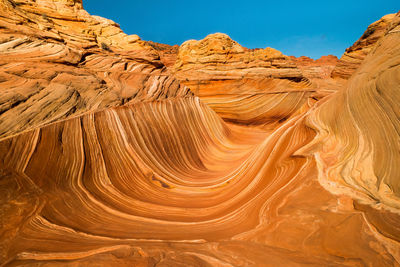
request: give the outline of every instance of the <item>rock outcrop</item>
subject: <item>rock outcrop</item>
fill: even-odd
[[[0,4],[0,65],[0,139],[27,130],[58,120],[67,118],[87,112],[124,104],[128,102],[156,99],[188,94],[189,92],[175,80],[165,74],[166,68],[159,59],[158,53],[148,44],[137,37],[125,35],[115,22],[91,15],[82,9],[81,2],[61,1],[14,1],[2,0]]]
[[[314,142],[320,145],[316,152],[316,157],[321,167],[321,180],[325,186],[337,192],[347,192],[367,203],[400,211],[400,153],[400,134],[398,130],[400,126],[399,116],[400,108],[400,14],[392,18],[392,22],[386,32],[376,44],[349,81],[347,88],[333,95],[314,112],[310,119],[311,124],[317,129],[319,134]]]
[[[311,58],[305,56],[297,57],[291,56],[290,58],[295,62],[297,67],[301,70],[303,75],[309,79],[327,79],[331,77],[331,73],[338,63],[339,61],[337,57],[332,55],[322,56],[321,58],[314,60]]]
[[[178,53],[179,47],[178,45],[172,45],[174,46],[163,44],[162,44],[150,41],[147,41],[147,44],[151,45],[155,50],[159,53],[161,62],[168,68],[172,68],[176,62]]]
[[[375,45],[377,41],[383,37],[395,16],[395,14],[389,14],[384,16],[379,20],[371,24],[360,38],[351,47],[347,48],[336,67],[332,72],[332,77],[346,79],[350,78],[353,73],[357,70],[364,59],[371,51]]]
[[[231,39],[226,34],[216,33],[208,36],[204,39],[199,41],[191,40],[184,43],[180,46],[178,56],[173,70],[174,76],[191,89],[200,99],[214,110],[226,121],[249,125],[276,125],[287,119],[308,104],[308,99],[314,91],[309,85],[309,81],[303,76],[301,71],[291,59],[273,48],[259,49],[246,49]]]
[[[0,142],[0,152],[2,176],[2,209],[7,219],[2,227],[2,260],[11,265],[50,264],[93,264],[114,265],[129,264],[149,266],[156,264],[205,266],[220,265],[265,265],[269,266],[305,264],[324,265],[353,265],[360,262],[391,266],[397,262],[393,256],[398,246],[383,239],[377,230],[369,227],[369,222],[354,205],[350,197],[333,195],[323,189],[317,181],[317,170],[313,158],[295,156],[296,151],[312,140],[314,132],[304,124],[304,114],[288,121],[271,134],[258,130],[247,131],[226,124],[196,97],[179,99],[140,103],[106,110],[55,123]],[[390,217],[396,227],[396,217]]]
[[[222,34],[212,35],[201,41],[189,41],[179,48],[143,41],[136,36],[126,36],[114,22],[86,14],[80,1],[31,0],[0,0],[0,266],[316,266],[398,266],[400,262],[399,150],[400,14],[392,18],[392,23],[348,83],[326,77],[336,60],[331,57],[313,61],[304,58],[292,59],[273,49],[248,50]],[[311,71],[320,64],[321,71]]]
[[[224,79],[238,79],[243,77],[241,76],[252,77],[263,76],[269,78],[279,78],[302,79],[301,72],[297,69],[295,64],[287,57],[280,52],[272,48],[260,49],[251,50],[243,47],[231,39],[228,35],[220,33],[209,34],[204,40],[197,41],[193,40],[187,41],[180,46],[178,58],[174,66],[177,78],[182,76],[186,79],[191,80],[204,80],[205,78]]]

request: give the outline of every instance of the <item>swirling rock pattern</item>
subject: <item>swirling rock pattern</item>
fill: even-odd
[[[398,103],[400,94],[400,14],[394,17],[386,33],[376,44],[374,49],[364,60],[358,71],[352,76],[346,89],[335,94],[318,108],[309,119],[311,124],[318,129],[319,135],[315,142],[322,146],[316,152],[325,185],[339,190],[351,187],[351,192],[365,202],[377,205],[384,205],[399,212],[400,204],[400,175],[399,164],[400,159],[399,150],[399,107]],[[335,183],[327,183],[331,180]],[[340,112],[341,116],[336,116]]]
[[[0,21],[0,91],[0,264],[6,266],[349,266],[399,266],[400,256],[398,149],[399,32],[399,15],[394,18],[390,28],[347,85],[319,77],[310,77],[289,58],[272,49],[250,51],[240,46],[225,35],[213,35],[206,41],[191,41],[182,46],[192,46],[191,50],[179,49],[178,55],[167,46],[142,41],[136,36],[127,38],[113,22],[86,14],[80,1],[16,1],[2,0]],[[184,84],[189,85],[198,96],[192,93]]]
[[[273,48],[257,49],[246,49],[225,34],[217,33],[209,35],[201,41],[190,40],[180,45],[173,71],[174,76],[187,86],[226,121],[244,125],[254,125],[266,128],[274,128],[292,116],[302,112],[312,106],[314,102],[337,90],[338,81],[332,81],[330,75],[337,62],[337,58],[333,56],[326,56],[314,62],[311,58],[309,62],[303,58],[288,57]]]
[[[339,61],[337,57],[332,55],[322,56],[318,59],[314,60],[311,58],[305,56],[297,57],[292,56],[290,57],[296,64],[299,69],[301,69],[304,76],[310,79],[326,79],[330,78],[332,72],[334,68],[335,68]]]
[[[386,32],[396,14],[389,14],[384,16],[379,20],[371,24],[360,38],[351,47],[347,48],[345,53],[341,57],[339,62],[336,67],[332,72],[331,76],[334,78],[349,79],[353,73],[357,70],[364,59],[370,52],[373,48],[376,43]]]

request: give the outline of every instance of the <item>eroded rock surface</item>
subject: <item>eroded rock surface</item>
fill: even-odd
[[[364,33],[351,47],[347,48],[336,67],[332,73],[332,77],[335,78],[349,79],[353,73],[357,70],[364,59],[370,52],[373,48],[378,40],[379,40],[384,36],[396,14],[389,14],[384,16],[379,20],[373,23],[368,27]]]
[[[385,35],[377,42],[372,51],[364,60],[360,67],[350,79],[346,89],[331,96],[329,100],[319,106],[309,118],[311,123],[318,129],[319,135],[315,142],[321,145],[316,157],[320,163],[324,185],[339,190],[347,190],[364,201],[374,205],[383,205],[398,211],[400,207],[400,174],[399,135],[400,93],[400,15],[393,18]]]
[[[174,65],[177,59],[179,49],[179,45],[172,45],[174,46],[154,42],[150,41],[147,41],[147,44],[151,45],[155,50],[159,53],[161,62],[168,68],[172,68]]]
[[[334,68],[335,68],[339,61],[337,57],[332,55],[322,56],[321,58],[314,60],[311,58],[303,56],[297,58],[293,56],[290,57],[296,64],[299,69],[301,69],[304,76],[310,79],[329,79]]]
[[[276,125],[292,116],[307,104],[309,97],[314,91],[308,79],[304,77],[301,71],[291,59],[273,48],[257,49],[251,50],[243,47],[225,34],[217,33],[208,36],[204,39],[199,41],[191,40],[184,43],[180,46],[178,56],[174,68],[174,76],[189,88],[224,119],[231,122],[249,125]]]
[[[8,266],[400,266],[399,148],[400,14],[393,18],[390,26],[347,84],[327,77],[335,61],[332,57],[314,61],[290,58],[273,49],[251,50],[244,48],[223,34],[212,35],[201,41],[189,41],[179,48],[143,41],[136,36],[126,36],[114,22],[86,14],[80,1],[1,1],[0,32],[0,235],[0,265]]]
[[[137,37],[124,34],[116,24],[109,20],[90,15],[83,10],[80,2],[62,1],[5,1],[0,1],[0,65],[0,139],[20,132],[86,112],[124,104],[128,102],[173,97],[190,93],[174,79],[165,75],[166,69],[160,60],[157,52],[148,44]]]

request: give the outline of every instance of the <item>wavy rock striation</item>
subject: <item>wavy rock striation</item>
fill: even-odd
[[[384,205],[393,209],[398,212],[400,207],[400,179],[399,130],[400,72],[400,13],[393,18],[386,33],[376,44],[372,52],[366,57],[358,70],[351,78],[346,89],[341,91],[334,95],[317,109],[310,118],[311,124],[318,129],[319,135],[316,142],[320,144],[320,148],[316,151],[316,157],[320,165],[321,176],[324,184],[334,190],[346,190],[365,202],[376,205]],[[337,114],[341,114],[338,118]]]
[[[315,62],[296,62],[273,49],[247,50],[223,34],[214,34],[201,41],[189,41],[178,49],[141,40],[136,36],[127,36],[111,21],[86,14],[80,1],[17,1],[1,0],[0,24],[0,197],[0,264],[6,266],[329,266],[400,266],[399,163],[399,125],[398,94],[400,79],[399,15],[393,18],[390,27],[344,88],[341,82],[326,78],[334,60],[328,59],[320,66],[327,72],[312,72]],[[198,96],[194,95],[185,85],[189,86]]]
[[[315,61],[309,58],[303,57],[298,58],[285,56],[280,52],[272,48],[258,49],[246,49],[231,39],[226,34],[216,33],[208,36],[204,39],[199,41],[191,40],[184,43],[180,46],[175,64],[172,72],[177,79],[187,86],[226,121],[239,124],[260,126],[266,129],[272,129],[294,115],[306,111],[316,101],[337,90],[338,84],[343,84],[343,82],[331,80],[330,75],[337,63],[337,58],[333,56],[327,56]]]
[[[278,51],[272,48],[250,50],[241,46],[224,34],[216,33],[208,36],[204,39],[199,41],[191,40],[184,43],[180,46],[173,72],[175,77],[188,87],[205,103],[218,113],[224,120],[241,124],[252,125],[275,125],[290,117],[307,104],[308,97],[313,93],[313,89],[309,86],[309,81],[305,78],[292,60]]]
[[[353,73],[357,70],[364,59],[371,51],[375,45],[377,41],[381,39],[384,36],[388,29],[387,29],[390,25],[396,14],[389,14],[384,16],[379,20],[371,24],[360,38],[350,47],[346,49],[346,51],[341,58],[336,67],[332,72],[331,77],[336,78],[349,79]]]
[[[173,78],[165,75],[166,69],[159,59],[159,55],[151,46],[134,36],[125,35],[112,21],[90,15],[83,10],[80,2],[60,1],[24,1],[18,2],[5,0],[0,2],[0,65],[0,89],[2,93],[0,97],[0,139],[20,132],[86,112],[124,104],[128,102],[156,99],[191,94]]]

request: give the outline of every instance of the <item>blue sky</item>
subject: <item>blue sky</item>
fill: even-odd
[[[303,55],[315,58],[325,55],[332,54],[340,57],[346,48],[356,41],[370,24],[386,14],[395,13],[400,9],[400,0],[366,0],[296,1],[267,1],[257,0],[233,1],[203,0],[195,1],[155,0],[151,1],[139,0],[121,0],[117,1],[103,0],[83,0],[84,7],[90,14],[105,17],[119,23],[122,29],[128,34],[138,34],[142,39],[169,44],[179,44],[190,39],[201,39],[211,33],[222,32],[227,34],[242,45],[249,48],[258,48],[273,47],[288,55],[299,56]]]

